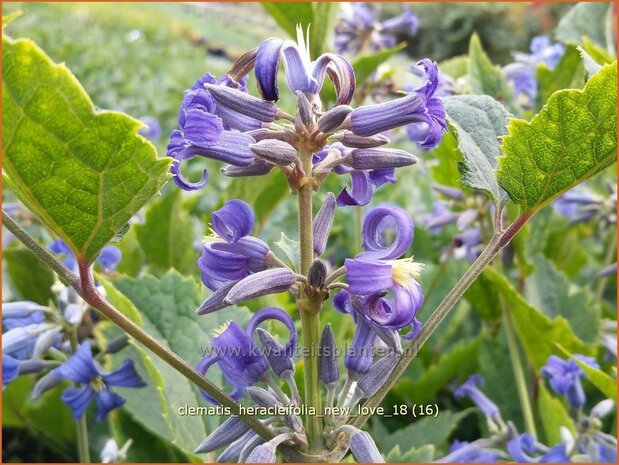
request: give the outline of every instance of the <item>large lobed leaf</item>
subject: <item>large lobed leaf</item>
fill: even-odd
[[[513,118],[508,125],[509,134],[503,138],[502,150],[504,155],[499,157],[498,182],[520,208],[523,213],[536,211],[566,191],[606,168],[616,161],[617,127],[617,67],[616,62],[605,66],[589,80],[583,90],[569,89],[554,93],[540,113],[529,122]]]
[[[461,182],[468,187],[485,191],[496,203],[503,203],[507,197],[505,193],[500,187],[496,178],[495,171],[497,160],[501,153],[499,145],[499,137],[506,134],[505,124],[509,115],[502,105],[492,98],[484,95],[475,95],[473,96],[458,96],[446,98],[444,102],[448,121],[455,130],[459,149],[462,154],[462,160],[458,165],[462,177]]]
[[[80,259],[92,261],[103,247],[151,197],[157,193],[166,180],[170,161],[157,158],[154,146],[136,133],[142,123],[121,113],[96,110],[92,102],[73,74],[64,65],[54,63],[34,42],[24,39],[13,40],[3,35],[3,81],[2,85],[3,167],[8,177],[9,188],[49,227],[69,245]]]

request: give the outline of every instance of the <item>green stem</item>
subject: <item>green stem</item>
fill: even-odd
[[[501,298],[502,316],[502,321],[506,336],[511,361],[520,403],[523,415],[526,430],[537,436],[533,414],[528,391],[527,384],[522,361],[513,330],[507,306]]]
[[[76,424],[76,428],[78,449],[78,457],[80,463],[90,463],[90,454],[87,421],[86,412],[84,412]],[[75,326],[70,330],[69,335],[72,352],[75,353],[79,346],[78,333],[77,335],[78,326]]]
[[[497,228],[492,239],[477,259],[451,290],[428,319],[417,336],[408,344],[404,346],[401,358],[386,381],[377,392],[364,403],[367,412],[371,411],[380,405],[385,396],[396,383],[421,348],[470,286],[500,251],[504,248],[531,217],[533,213],[529,212],[517,218],[504,232]],[[362,428],[372,414],[366,413],[356,417],[350,424],[358,428]]]
[[[305,425],[310,454],[319,454],[324,448],[322,413],[322,395],[319,383],[319,368],[320,322],[319,313],[321,305],[321,301],[305,295],[305,290],[303,285],[299,295],[298,305],[301,318],[303,338],[306,349],[304,360],[304,377],[305,399],[308,410],[315,410],[314,415],[308,414],[305,419]],[[311,183],[307,183],[298,188],[298,217],[300,248],[300,273],[306,276],[314,259],[312,222],[313,224],[312,199],[313,191]],[[304,172],[307,176],[311,175],[312,167],[312,151],[302,151],[300,153]]]
[[[188,363],[163,345],[156,339],[130,320],[99,294],[95,286],[89,263],[79,260],[79,278],[61,265],[52,254],[42,247],[18,225],[3,211],[3,224],[12,233],[40,259],[67,281],[86,302],[110,320],[126,333],[150,350],[158,357],[211,396],[220,404],[230,408],[232,414],[239,416],[241,420],[257,433],[268,441],[276,435],[256,417],[249,415],[239,415],[239,405],[216,385],[209,381]]]
[[[606,252],[603,263],[601,268],[604,269],[616,260],[617,243],[616,238],[616,228],[610,227],[608,230],[608,234],[606,246]],[[607,277],[603,277],[598,280],[594,295],[593,306],[597,305],[602,299],[608,278]]]

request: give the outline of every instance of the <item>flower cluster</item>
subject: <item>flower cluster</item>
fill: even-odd
[[[375,4],[367,3],[343,3],[339,21],[335,30],[335,47],[338,53],[346,53],[355,54],[368,49],[374,51],[395,46],[396,42],[395,33],[401,33],[413,36],[417,32],[419,25],[419,20],[408,5],[404,5],[402,14],[380,21],[380,13]]]

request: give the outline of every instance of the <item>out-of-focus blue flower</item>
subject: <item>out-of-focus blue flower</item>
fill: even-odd
[[[584,372],[574,360],[570,359],[565,360],[555,355],[551,355],[548,359],[546,365],[542,367],[541,373],[547,377],[553,390],[560,395],[565,395],[572,406],[579,408],[585,404],[586,398],[581,382],[581,378],[585,376]],[[581,355],[574,355],[581,361],[595,368],[600,367],[593,358]]]
[[[304,37],[302,29],[297,26],[297,43],[290,40],[283,41],[278,38],[269,38],[261,44],[256,55],[255,72],[259,90],[263,98],[268,101],[276,101],[280,98],[277,82],[277,75],[280,59],[283,63],[289,88],[294,93],[299,91],[308,96],[318,95],[323,85],[326,76],[333,81],[336,92],[336,103],[346,105],[350,103],[355,89],[355,81],[354,70],[348,61],[342,56],[328,53],[320,55],[315,61],[311,61],[309,50],[309,38]],[[326,73],[329,67],[330,73]]]
[[[161,138],[162,132],[161,126],[157,118],[150,116],[144,116],[139,119],[145,126],[140,129],[139,132],[142,136],[152,141],[157,141]]]
[[[457,440],[453,442],[449,454],[435,461],[438,463],[496,463],[500,455],[500,451],[488,449],[486,445],[489,441],[484,439],[480,439],[472,443]]]
[[[478,387],[478,385],[483,385],[485,381],[484,378],[477,374],[473,374],[468,379],[468,380],[456,389],[455,394],[456,398],[468,397],[482,412],[486,416],[493,419],[500,417],[500,413],[497,405],[488,398]]]
[[[197,366],[197,370],[204,375],[215,363],[219,366],[227,382],[232,385],[234,391],[229,395],[237,401],[244,393],[246,388],[263,379],[269,368],[268,360],[253,341],[252,337],[259,324],[265,321],[274,320],[283,323],[290,332],[290,337],[283,349],[284,353],[292,355],[296,346],[297,335],[294,323],[288,314],[279,308],[265,307],[254,314],[247,327],[247,332],[234,322],[228,322],[215,332],[215,336],[211,342],[211,352],[203,358]],[[203,397],[210,402],[216,403],[209,395],[201,391]]]
[[[343,3],[339,21],[335,31],[335,47],[338,53],[345,53],[356,54],[368,48],[374,51],[395,46],[396,42],[395,33],[401,32],[412,36],[416,33],[419,25],[419,20],[408,5],[404,5],[402,14],[385,20],[381,22],[375,5],[368,3]]]
[[[483,240],[481,232],[479,228],[469,228],[455,236],[453,241],[454,247],[454,257],[459,258],[463,257],[470,261],[475,261],[483,249]]]
[[[2,356],[2,390],[12,381],[17,378],[19,374],[20,366],[20,362],[14,358],[10,356],[3,353]]]
[[[530,433],[524,433],[508,441],[507,449],[512,458],[519,463],[568,463],[570,460],[566,452],[566,446],[562,442],[550,448],[538,442],[534,436]]]
[[[448,206],[446,202],[439,200],[433,203],[433,209],[431,213],[424,215],[423,221],[427,230],[432,234],[438,234],[448,225],[456,222],[458,217]]]
[[[73,252],[67,244],[62,239],[58,239],[48,245],[48,249],[54,253],[63,257],[62,263],[73,272],[77,272],[78,268],[77,260]],[[114,271],[122,258],[122,254],[118,248],[114,246],[104,246],[95,262],[98,263],[103,267],[104,271]]]
[[[438,87],[438,64],[428,59],[424,59],[419,62],[426,72],[426,83],[403,97],[383,103],[363,106],[356,109],[352,112],[350,122],[351,130],[354,134],[365,137],[375,135],[394,128],[414,123],[424,123],[423,130],[418,132],[416,142],[421,148],[432,148],[437,146],[440,142],[442,135],[448,128],[445,118],[445,111],[442,101],[434,95]]]
[[[544,65],[550,69],[554,69],[562,57],[564,52],[564,45],[558,42],[553,44],[548,36],[537,36],[532,39],[530,45],[531,54],[515,52],[514,55],[515,62],[504,67],[503,72],[507,79],[512,85],[514,89],[514,93],[516,97],[523,96],[527,105],[531,105],[537,97],[538,87],[536,76],[537,66]]]
[[[73,355],[62,365],[51,372],[55,376],[67,379],[82,385],[78,388],[66,388],[61,395],[62,400],[72,409],[75,421],[80,419],[93,398],[96,398],[98,411],[97,418],[100,421],[104,419],[110,411],[123,405],[125,401],[122,397],[110,390],[110,387],[119,387],[140,388],[146,385],[135,369],[133,361],[127,358],[117,370],[108,373],[103,371],[93,358],[91,347],[88,341],[84,341]]]

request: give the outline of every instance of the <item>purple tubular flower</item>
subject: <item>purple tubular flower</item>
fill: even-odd
[[[293,285],[296,280],[295,274],[289,268],[273,268],[253,274],[239,281],[228,293],[225,302],[229,304],[234,304],[252,299],[258,297],[270,294],[282,292],[288,290]]]
[[[318,257],[323,254],[326,248],[329,235],[333,222],[335,211],[336,201],[335,197],[332,193],[328,193],[323,204],[313,220],[314,251]]]
[[[418,162],[418,158],[403,150],[389,149],[374,148],[372,149],[356,149],[351,152],[351,165],[354,169],[363,170],[368,170],[392,168],[407,166],[413,165]]]
[[[419,26],[419,19],[408,5],[403,5],[403,13],[398,16],[387,19],[382,22],[382,27],[384,31],[393,32],[400,30],[405,30],[411,35],[416,33]]]
[[[277,76],[279,68],[280,52],[283,42],[280,38],[267,38],[260,46],[257,51],[255,74],[259,91],[263,99],[269,101],[275,101],[279,100],[279,95],[277,81]]]
[[[58,239],[48,245],[48,249],[54,253],[66,257],[63,260],[63,264],[72,271],[77,271],[77,261],[73,252],[69,246],[61,239]],[[122,257],[120,250],[114,246],[105,246],[96,260],[106,271],[113,271],[116,267]]]
[[[585,376],[585,373],[575,361],[571,359],[564,360],[557,356],[551,354],[546,364],[541,370],[542,374],[547,377],[553,390],[558,394],[567,396],[568,401],[576,408],[580,408],[584,405],[586,400],[585,395],[580,378]],[[578,359],[595,368],[599,367],[595,359],[581,355],[575,355]]]
[[[105,246],[102,250],[98,258],[97,257],[97,262],[102,266],[104,270],[109,271],[114,271],[116,268],[122,257],[120,249],[114,246]]]
[[[14,358],[10,356],[3,353],[2,356],[2,390],[19,375],[20,367],[20,362]]]
[[[451,199],[456,200],[464,200],[465,197],[463,192],[459,189],[454,187],[443,185],[439,185],[437,184],[432,187],[435,191]]]
[[[358,375],[367,373],[371,368],[373,360],[373,351],[377,336],[376,332],[372,329],[371,325],[362,318],[357,317],[355,331],[351,345],[346,354],[344,362],[346,368],[353,374]]]
[[[369,295],[383,291],[389,288],[393,285],[392,270],[392,265],[388,262],[377,260],[359,259],[345,259],[346,276],[349,284],[349,292],[356,295]]]
[[[356,258],[388,260],[399,258],[409,249],[412,243],[414,234],[414,226],[411,216],[404,210],[394,206],[375,207],[367,213],[364,219],[362,231],[362,246],[366,251],[361,253]],[[385,229],[393,225],[395,226],[396,232],[394,241],[386,247],[382,235]]]
[[[276,119],[278,111],[276,106],[271,102],[257,98],[239,90],[220,85],[204,84],[219,106],[223,107],[240,114],[266,123],[272,122]]]
[[[245,434],[249,429],[239,417],[230,417],[206,437],[198,446],[194,451],[195,454],[204,453],[208,453],[220,448],[225,445],[229,444],[236,440]]]
[[[423,219],[426,229],[432,234],[437,234],[441,232],[444,227],[457,221],[458,217],[455,213],[450,210],[445,202],[439,200],[434,203],[432,213],[425,215]]]
[[[268,369],[267,359],[262,355],[250,336],[235,322],[229,322],[217,332],[211,343],[212,349],[210,353],[200,361],[196,368],[201,374],[205,375],[212,365],[217,363],[227,382],[233,386],[233,392],[229,395],[237,401],[243,394],[246,388],[258,381]],[[211,403],[216,404],[216,401],[203,391],[201,391],[202,396]]]
[[[524,433],[507,442],[507,451],[516,462],[523,463],[568,463],[570,460],[566,453],[566,446],[560,443],[549,449],[545,446],[537,441],[535,437],[530,433]],[[533,454],[539,455],[536,458],[532,457]]]
[[[236,131],[223,131],[220,135],[216,143],[205,148],[198,146],[188,146],[175,156],[180,160],[188,160],[197,155],[216,160],[225,162],[235,166],[249,166],[254,162],[255,156],[248,146],[255,142],[253,138],[247,134]]]
[[[145,125],[138,131],[142,136],[148,139],[153,141],[157,141],[161,137],[162,133],[161,125],[157,119],[153,117],[149,116],[144,116],[139,119]]]
[[[367,432],[358,430],[357,432],[352,435],[350,442],[350,450],[359,463],[384,463],[385,461],[382,457],[373,439]]]
[[[84,341],[70,359],[60,366],[52,371],[54,376],[65,378],[84,386],[77,388],[67,388],[62,394],[61,398],[73,411],[73,415],[76,421],[80,419],[94,396],[96,398],[98,410],[97,419],[102,421],[110,411],[121,406],[125,403],[124,399],[109,389],[111,387],[121,387],[138,388],[143,387],[147,384],[142,380],[136,371],[132,360],[126,359],[116,371],[108,373],[102,371],[93,358],[89,341]]]
[[[260,324],[265,321],[269,321],[273,320],[281,322],[288,329],[290,336],[288,342],[284,345],[283,350],[286,357],[290,358],[293,354],[297,343],[298,337],[294,323],[291,317],[286,312],[279,308],[273,307],[264,307],[253,315],[247,326],[247,332],[251,337]]]
[[[372,195],[372,188],[369,181],[368,174],[364,171],[354,170],[350,172],[352,186],[350,193],[346,187],[340,192],[337,198],[337,206],[362,206],[366,205],[370,202]]]
[[[291,373],[294,372],[295,366],[291,358],[286,355],[283,346],[280,345],[270,333],[261,328],[257,328],[258,337],[264,351],[264,354],[268,361],[271,368],[276,375],[281,378],[283,374],[287,371]]]
[[[482,248],[483,248],[481,230],[478,228],[469,228],[454,237],[453,242],[456,249],[455,253],[456,257],[463,256],[470,261],[475,261],[481,252]]]
[[[483,414],[491,418],[495,418],[500,415],[498,407],[482,392],[478,389],[477,385],[484,385],[485,379],[479,375],[475,374],[470,376],[468,380],[459,387],[455,392],[455,397],[458,398],[467,397],[473,401]]]
[[[453,442],[449,454],[435,461],[438,463],[496,463],[498,458],[500,457],[500,453],[495,450],[489,450],[485,448],[487,441],[483,439],[471,443],[457,440]]]
[[[420,63],[426,71],[427,81],[425,85],[413,91],[404,97],[384,103],[359,107],[351,115],[351,131],[360,136],[372,136],[387,130],[413,123],[426,123],[428,129],[417,140],[419,146],[423,148],[434,148],[440,143],[442,132],[447,130],[444,107],[441,100],[434,95],[438,86],[438,67],[436,63],[424,58]]]
[[[37,317],[37,321],[28,320],[29,322],[25,325],[35,323],[41,323],[44,319],[41,309],[47,308],[34,302],[28,301],[19,301],[17,302],[2,302],[2,316],[3,324],[5,320],[11,320],[15,319],[19,320],[30,317],[38,313],[41,317]]]
[[[393,183],[397,182],[395,175],[395,168],[382,168],[380,169],[374,169],[369,172],[369,182],[375,186],[375,187],[379,187],[387,183]]]
[[[234,199],[225,203],[223,207],[212,213],[211,219],[213,228],[216,234],[230,244],[236,244],[241,238],[250,234],[254,225],[254,213],[251,207],[245,202],[239,199]]]

